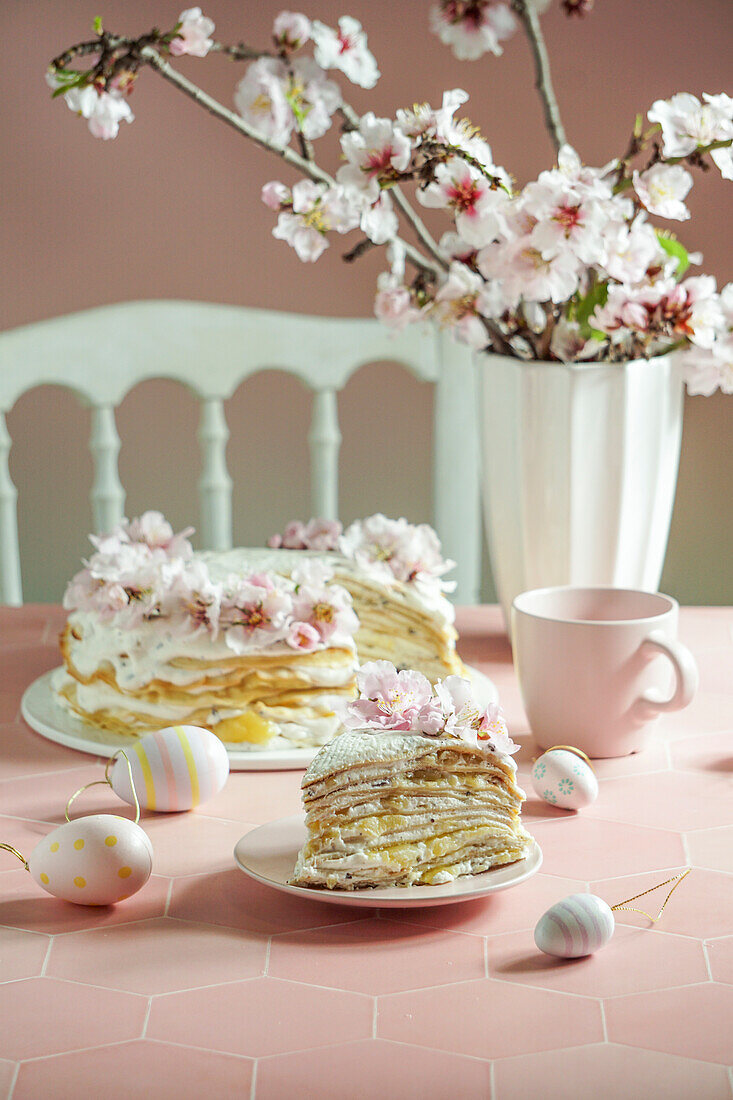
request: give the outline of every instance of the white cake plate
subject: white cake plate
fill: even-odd
[[[322,888],[309,888],[290,885],[288,881],[293,872],[297,855],[309,835],[301,814],[270,822],[255,829],[240,839],[234,850],[235,861],[244,873],[261,883],[303,899],[335,904],[376,908],[401,908],[446,905],[488,895],[517,885],[534,875],[542,864],[542,851],[534,839],[530,851],[522,860],[481,874],[464,876],[446,884],[430,886],[364,888],[352,891],[332,891]]]
[[[121,748],[127,747],[139,739],[98,728],[72,715],[58,703],[51,681],[57,670],[51,670],[35,680],[24,693],[21,704],[21,713],[27,724],[46,739],[95,756],[110,757]],[[232,771],[285,770],[306,769],[318,751],[315,747],[272,750],[243,749],[239,743],[225,743]],[[478,701],[483,705],[498,701],[498,692],[492,681],[477,669],[469,668],[469,673],[475,688]]]

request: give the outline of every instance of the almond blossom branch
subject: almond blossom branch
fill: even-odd
[[[278,146],[246,122],[243,118],[224,106],[176,70],[152,47],[146,45],[141,51],[141,57],[166,80],[174,85],[207,111],[263,148],[273,153],[307,177],[331,187],[336,186],[334,178],[313,162],[300,155],[288,146]],[[438,268],[412,245],[396,237],[404,248],[406,256],[415,267],[437,275]]]
[[[398,185],[395,185],[391,190],[393,200],[413,229],[416,235],[426,249],[444,271],[448,269],[448,264],[437,243]],[[348,104],[343,102],[338,110],[346,125],[350,129],[358,129],[360,120],[358,113]]]
[[[535,85],[543,103],[546,124],[557,153],[567,141],[551,79],[549,60],[538,14],[530,0],[513,0],[513,7],[523,24],[529,40],[535,62],[536,78]]]

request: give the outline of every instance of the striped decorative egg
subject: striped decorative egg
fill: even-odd
[[[73,820],[53,830],[40,841],[28,859],[28,869],[38,885],[52,895],[77,904],[98,906],[114,904],[136,893],[149,879],[152,868],[153,852],[150,840],[141,827],[129,819],[109,814],[97,814]]]
[[[127,750],[135,788],[140,805],[150,810],[166,812],[186,811],[212,798],[223,788],[229,773],[229,760],[225,747],[219,738],[208,730],[193,725],[169,727],[147,734]],[[127,762],[123,756],[119,756],[113,766],[110,777],[113,790],[126,802],[134,804]]]
[[[615,922],[612,910],[605,901],[596,895],[581,893],[569,896],[552,906],[540,919],[536,925],[534,935],[536,946],[546,954],[564,958],[575,958],[592,954],[609,942],[614,932]]]

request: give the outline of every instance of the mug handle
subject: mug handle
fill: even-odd
[[[660,698],[658,691],[652,690],[644,694],[636,701],[634,709],[643,721],[656,717],[659,713],[677,711],[688,706],[695,694],[699,685],[699,672],[694,658],[690,650],[679,641],[669,638],[661,631],[654,631],[649,634],[642,644],[641,652],[646,653],[651,657],[660,653],[668,657],[672,663],[675,673],[675,686],[672,696],[667,699]]]

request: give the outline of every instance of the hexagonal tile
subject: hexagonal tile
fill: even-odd
[[[715,870],[733,872],[733,826],[706,830],[699,830],[686,834],[685,839],[691,862],[693,866]]]
[[[660,989],[705,981],[708,975],[702,944],[689,938],[619,925],[609,943],[594,955],[583,958],[562,960],[544,954],[535,947],[532,931],[492,937],[488,942],[489,975],[493,977],[539,987],[604,998],[650,989]]]
[[[80,984],[44,977],[6,983],[2,986],[3,1006],[3,1024],[0,1030],[0,1056],[17,1060],[64,1052],[76,1048],[93,1046],[141,1036],[147,1009],[147,999],[133,994],[96,988]]]
[[[389,910],[390,919],[428,927],[475,933],[483,936],[492,935],[534,927],[539,915],[552,905],[569,894],[580,892],[585,889],[585,882],[575,879],[565,879],[540,873],[516,887],[498,892],[482,899],[450,905],[404,910]]]
[[[153,1000],[146,1035],[152,1038],[256,1057],[300,1049],[307,1049],[371,1036],[374,1004],[371,998],[353,993],[315,988],[311,986],[270,978],[257,978],[252,980],[162,996]]]
[[[198,814],[247,823],[262,824],[277,818],[298,813],[301,808],[301,782],[303,773],[299,771],[283,771],[268,774],[267,783],[263,783],[261,773],[232,772],[222,792],[196,809]]]
[[[32,774],[21,778],[5,779],[0,783],[0,804],[5,815],[51,823],[57,825],[65,822],[65,809],[68,798],[85,784],[104,778],[104,766],[99,762],[92,762],[78,767],[79,760],[90,759],[75,752],[77,767],[61,771],[55,770],[40,778]],[[74,804],[77,815],[102,812],[107,813],[124,813],[124,806],[108,786],[92,787]]]
[[[676,888],[657,927],[661,931],[705,939],[730,933],[733,908],[733,877],[716,872],[694,869]],[[682,868],[669,868],[652,873],[591,883],[591,890],[613,906],[676,875]],[[668,885],[630,903],[654,916],[658,912],[669,889]],[[617,923],[648,927],[647,917],[626,910],[616,910],[615,915]]]
[[[13,1100],[35,1100],[43,1096],[61,1100],[77,1100],[81,1097],[103,1097],[107,1100],[147,1100],[154,1095],[156,1100],[180,1100],[184,1096],[240,1097],[249,1096],[253,1064],[250,1060],[232,1055],[186,1048],[148,1040],[138,1040],[26,1062],[21,1065]]]
[[[663,715],[655,727],[655,734],[669,741],[689,738],[693,733],[704,734],[733,729],[733,722],[731,718],[731,695],[717,692],[699,691],[689,706],[680,711]]]
[[[714,693],[729,694],[733,693],[733,681],[731,677],[731,665],[733,661],[733,652],[730,646],[725,647],[718,646],[698,649],[696,657],[700,674],[700,693]]]
[[[543,873],[574,877],[583,880],[620,875],[684,864],[685,856],[680,836],[671,832],[646,828],[591,818],[586,810],[570,818],[533,824],[532,831],[543,851]]]
[[[0,1060],[0,1094],[9,1097],[12,1084],[16,1074],[17,1064],[9,1061]]]
[[[155,994],[253,977],[263,973],[266,954],[267,938],[168,918],[160,918],[127,925],[69,934],[55,939],[46,971],[49,975],[132,992]],[[189,958],[197,958],[195,970],[185,963]]]
[[[0,720],[7,723],[0,726],[0,755],[3,779],[46,773],[53,771],[72,770],[79,767],[80,758],[77,752],[49,741],[30,729],[23,721],[10,721],[3,713],[3,704],[0,698]],[[18,697],[14,695],[16,712],[18,708]]]
[[[484,1100],[491,1095],[490,1063],[441,1052],[380,1040],[368,1039],[363,1041],[329,1047],[326,1057],[323,1051],[306,1051],[262,1059],[258,1062],[257,1081],[257,1100],[281,1100],[285,1097],[311,1095],[322,1100],[342,1100],[349,1089],[345,1083],[350,1081],[359,1100],[413,1100],[418,1096],[439,1100],[460,1096],[461,1100]]]
[[[4,928],[0,934],[0,974],[3,982],[40,975],[50,944],[50,937],[34,933],[11,928]]]
[[[673,765],[677,770],[696,771],[706,773],[718,773],[729,776],[733,773],[733,736],[730,732],[710,734],[680,740],[669,746]],[[731,724],[733,729],[733,713]],[[733,702],[730,709],[733,712]]]
[[[700,660],[701,652],[716,647],[726,648],[730,646],[733,639],[731,632],[732,624],[732,615],[729,607],[697,607],[684,609],[680,615],[679,635],[684,644],[691,648],[696,657]]]
[[[309,931],[298,931],[273,938],[268,971],[272,976],[377,995],[407,989],[427,987],[485,977],[483,940],[477,936],[430,930],[385,920],[371,919]]]
[[[654,737],[644,750],[621,757],[593,760],[593,767],[599,780],[615,778],[641,774],[647,774],[669,770],[668,745],[662,738]]]
[[[169,911],[169,915],[195,921],[244,929],[268,935],[361,919],[365,916],[363,911],[313,900],[303,900],[260,884],[233,867],[226,871],[180,879],[174,882]]]
[[[689,1100],[693,1095],[708,1100],[731,1100],[726,1073],[721,1067],[650,1051],[634,1049],[614,1044],[605,1044],[522,1056],[494,1063],[495,1100],[525,1100],[529,1097],[541,1096],[543,1100],[568,1100],[570,1087],[574,1096],[594,1096],[602,1100],[621,1097],[645,1097],[669,1100]]]
[[[170,884],[169,880],[153,875],[139,892],[130,898],[114,906],[86,906],[72,904],[53,897],[42,890],[25,870],[21,869],[2,875],[2,896],[0,900],[0,924],[33,931],[51,933],[67,932],[113,924],[122,924],[164,914]]]
[[[1,816],[0,821],[0,841],[16,848],[27,859],[41,839],[53,828],[49,823],[41,822],[27,821],[17,818]],[[0,874],[16,871],[21,865],[17,859],[10,853],[3,851],[0,855]]]
[[[233,850],[236,843],[248,829],[241,823],[208,818],[197,813],[157,814],[146,815],[142,823],[153,845],[155,872],[166,876],[183,876],[215,872],[233,866]]]
[[[598,800],[583,811],[586,816],[637,825],[684,832],[698,828],[720,826],[733,824],[733,801],[730,797],[730,775],[710,772],[704,775],[691,772],[661,772],[652,777],[642,776],[608,780],[602,784]]]
[[[715,981],[733,984],[733,936],[728,936],[706,943],[706,950],[710,963],[712,977]]]
[[[733,1017],[733,987],[709,982],[705,984],[616,998],[607,1002],[605,1008],[609,1040],[629,1045],[712,1062],[729,1063],[733,1057],[733,1045],[730,1022]]]
[[[529,988],[506,982],[485,979],[432,989],[385,996],[378,1001],[377,1035],[381,1037],[486,1059],[504,1057],[520,1053],[597,1042],[604,1037],[599,1003],[587,998]]]

